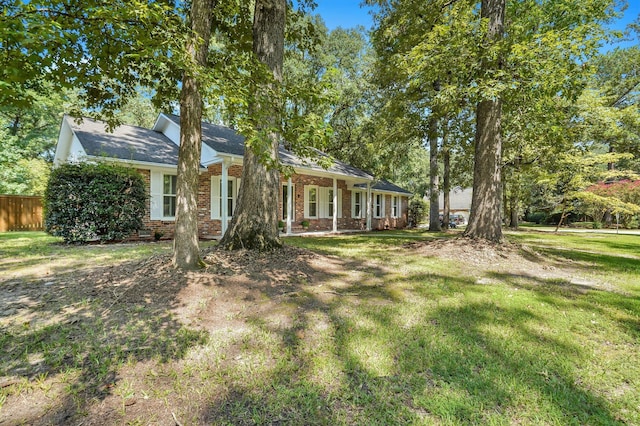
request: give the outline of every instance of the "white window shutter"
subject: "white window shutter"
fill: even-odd
[[[355,191],[351,191],[351,216],[352,218],[356,218],[355,211]]]
[[[211,176],[211,219],[220,219],[221,215],[220,208],[220,196],[221,198],[220,189],[220,183],[221,179],[220,176]]]
[[[343,214],[342,213],[342,189],[338,189],[337,200],[338,208],[338,218],[342,218]]]
[[[322,187],[318,189],[318,217],[321,218],[329,217],[329,189]]]
[[[163,220],[163,175],[161,172],[151,171],[150,174],[150,220]]]
[[[381,217],[386,217],[386,208],[385,203],[386,205],[386,200],[387,196],[383,194],[382,197],[382,212]]]
[[[304,218],[308,218],[309,216],[309,186],[305,185],[304,188]]]

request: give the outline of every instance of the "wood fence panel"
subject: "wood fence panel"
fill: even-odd
[[[38,196],[24,196],[0,195],[0,232],[11,231],[34,231],[43,229],[43,217],[42,198]]]

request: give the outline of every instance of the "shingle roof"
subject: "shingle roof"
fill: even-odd
[[[410,195],[412,195],[412,193],[386,180],[379,180],[373,183],[371,187],[373,190],[384,191],[400,193]],[[366,188],[366,184],[359,184],[354,186],[362,188]]]
[[[228,127],[202,122],[203,142],[217,152],[222,154],[244,156],[244,137]],[[285,165],[295,167],[301,167],[317,171],[333,173],[370,180],[373,176],[357,168],[337,160],[336,159],[330,168],[324,169],[312,160],[302,158],[281,146],[279,149],[279,155],[281,162]],[[180,116],[172,115],[167,114],[167,117],[171,119],[176,124],[180,125]],[[320,156],[327,156],[323,152],[317,151]]]
[[[162,133],[152,130],[134,126],[124,125],[114,128],[112,132],[107,131],[105,123],[84,117],[79,124],[73,118],[67,117],[70,125],[81,144],[87,155],[101,157],[170,165],[177,165],[178,155],[178,147]]]

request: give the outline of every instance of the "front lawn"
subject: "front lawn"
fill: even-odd
[[[454,240],[455,235],[391,231],[378,233],[322,237],[288,238],[285,253],[264,254],[212,252],[205,257],[210,266],[204,271],[179,275],[168,267],[169,244],[68,247],[36,232],[11,239],[0,233],[0,418],[11,424],[177,424],[577,424],[640,424],[640,236],[575,234],[559,235],[530,232],[509,233],[506,247],[474,246]]]

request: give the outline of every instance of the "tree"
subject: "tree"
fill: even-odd
[[[476,127],[473,188],[471,211],[469,223],[463,236],[498,242],[502,240],[501,218],[502,186],[501,180],[502,154],[502,101],[501,94],[488,96],[478,102],[476,109]],[[485,42],[483,49],[495,51],[495,47],[499,45],[504,33],[504,27],[506,0],[483,0],[481,7],[481,17],[488,20]],[[503,58],[501,53],[496,52],[492,55],[486,55],[480,65],[482,72],[490,75],[500,73],[503,63]]]
[[[242,178],[238,198],[238,203],[230,224],[219,245],[229,249],[244,248],[262,250],[268,250],[281,246],[277,224],[277,202],[279,194],[280,172],[278,168],[279,126],[280,103],[279,88],[282,78],[284,47],[284,37],[287,5],[285,0],[257,0],[255,4],[253,32],[253,50],[258,60],[268,68],[272,75],[272,79],[266,81],[262,78],[257,79],[256,96],[251,106],[251,111],[259,118],[254,138],[247,139],[244,152]],[[261,71],[259,66],[254,75]]]
[[[213,0],[192,0],[190,11],[190,23],[192,34],[188,39],[186,49],[191,66],[185,67],[182,80],[182,88],[180,98],[180,143],[176,189],[176,214],[173,261],[174,266],[183,269],[196,269],[202,262],[199,254],[198,231],[198,189],[202,143],[202,128],[201,130],[203,101],[201,90],[203,83],[198,76],[207,64],[207,56],[211,31]]]

